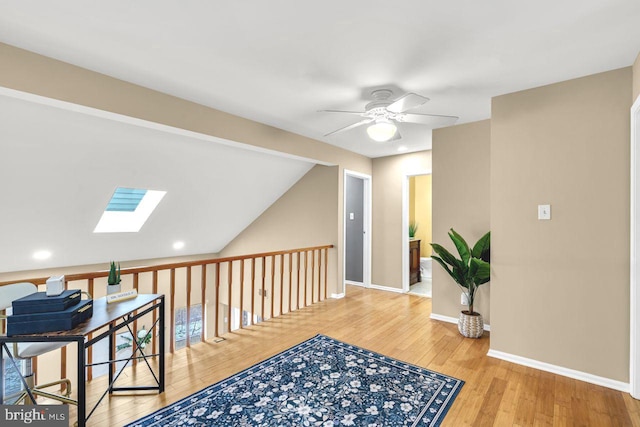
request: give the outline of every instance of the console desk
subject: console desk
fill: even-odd
[[[157,390],[159,394],[164,392],[165,382],[165,320],[164,295],[158,294],[139,294],[133,299],[107,304],[105,297],[94,300],[92,317],[71,330],[27,335],[0,336],[0,366],[2,366],[4,354],[11,355],[6,343],[21,342],[77,342],[77,404],[78,427],[84,427],[89,418],[106,395],[116,391],[149,390]],[[109,363],[109,386],[87,415],[86,388],[86,350],[98,341],[108,337],[109,341],[109,355],[114,354],[116,332],[125,327],[133,335],[130,323],[157,309],[157,320],[148,331],[158,337],[158,354],[145,354],[143,349],[137,347],[135,338],[132,342],[132,355],[125,360],[141,359],[147,364],[157,384],[146,386],[115,387],[114,383],[121,374],[127,363],[114,375],[112,365],[120,360],[110,360],[104,363]],[[146,358],[157,356],[159,361],[156,375]],[[3,404],[3,386],[0,387],[0,404]],[[3,383],[2,372],[0,368],[0,386]],[[87,339],[90,333],[97,333],[93,338]],[[107,329],[100,333],[95,332],[103,328]],[[34,396],[29,393],[31,400],[35,402]]]

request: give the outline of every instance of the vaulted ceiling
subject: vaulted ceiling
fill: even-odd
[[[376,144],[367,138],[363,127],[327,138],[322,135],[357,121],[359,117],[316,112],[322,109],[362,110],[373,87],[390,86],[397,96],[411,91],[432,99],[415,112],[460,116],[459,123],[490,118],[490,97],[630,65],[640,49],[640,3],[636,0],[546,0],[526,2],[508,0],[472,1],[436,1],[412,0],[395,2],[372,0],[305,2],[287,0],[226,2],[203,0],[180,2],[169,0],[115,0],[99,2],[80,0],[0,0],[0,41],[270,125],[339,146],[372,157],[395,154],[402,145],[409,151],[430,149],[431,131],[420,125],[402,124],[402,140]]]
[[[402,140],[375,144],[366,135],[364,127],[325,138],[329,132],[357,121],[359,117],[317,112],[322,109],[363,110],[373,88],[390,87],[396,97],[410,91],[432,99],[414,112],[460,116],[458,124],[490,118],[490,97],[627,66],[633,62],[640,49],[640,2],[636,0],[544,0],[526,3],[509,0],[439,2],[412,0],[396,2],[369,0],[306,2],[290,0],[250,0],[238,2],[150,0],[89,2],[85,0],[0,0],[0,42],[12,45],[372,157],[431,149],[431,130],[421,125],[401,124]],[[249,150],[230,141],[214,140],[118,119],[97,116],[0,94],[0,185],[4,201],[0,216],[0,272],[17,270],[219,251],[313,166],[313,162]],[[116,186],[167,190],[167,195],[140,233],[95,235],[92,231]],[[30,257],[35,250],[50,250],[51,258],[37,263]],[[173,242],[184,241],[185,248],[176,253]]]
[[[310,162],[282,157],[274,153],[252,151],[229,142],[188,136],[140,123],[129,123],[122,117],[104,118],[81,112],[0,95],[0,125],[2,164],[0,171],[2,202],[0,213],[0,272],[97,263],[106,263],[110,260],[131,260],[218,252],[287,190],[314,165]],[[167,191],[165,196],[138,233],[97,233],[93,232],[115,189],[120,187]],[[32,255],[39,251],[48,251],[52,256],[43,260],[34,259]],[[182,241],[185,246],[176,250],[172,245]]]

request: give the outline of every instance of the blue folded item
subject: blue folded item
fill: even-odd
[[[73,290],[64,290],[61,295],[53,296],[47,296],[45,292],[37,292],[13,301],[12,308],[14,316],[15,315],[54,312],[63,311],[79,303],[81,298],[81,292],[78,288]]]
[[[93,300],[80,300],[74,305],[62,311],[40,313],[16,314],[7,317],[7,336],[32,334],[39,333],[71,330],[81,323],[91,318],[93,311]]]

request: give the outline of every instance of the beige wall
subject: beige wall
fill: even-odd
[[[336,213],[338,209],[338,184],[339,172],[337,167],[318,166],[313,168],[286,193],[270,207],[226,247],[218,254],[223,257],[251,253],[257,253],[274,250],[274,244],[281,250],[330,244],[337,245],[339,237]],[[333,249],[328,252],[330,260],[328,278],[329,294],[342,292],[341,281],[338,280],[338,264],[337,251]]]
[[[418,228],[416,234],[416,238],[421,240],[421,257],[427,257],[431,256],[431,246],[428,244],[432,242],[432,182],[431,175],[421,175],[410,178],[410,181],[413,181],[415,189],[413,197],[415,198],[414,207],[414,219],[418,224]]]
[[[409,182],[409,224],[414,223],[416,220],[415,216],[416,216],[415,208],[416,202],[415,200],[416,192],[415,177],[410,177]]]
[[[491,348],[500,351],[624,382],[629,381],[629,156],[631,89],[631,67],[493,98],[492,102],[491,141],[491,218],[492,240],[491,316]],[[551,204],[551,221],[537,221],[537,204]]]
[[[640,53],[633,64],[633,74],[632,95],[632,99],[635,100],[640,96]]]
[[[441,129],[433,130],[433,173],[432,177],[433,207],[433,241],[443,245],[455,254],[456,250],[448,235],[449,228],[453,228],[463,236],[471,246],[490,229],[490,186],[489,188],[491,121],[485,120]],[[432,312],[436,314],[457,318],[461,310],[467,306],[460,306],[461,290],[444,270],[434,262],[432,281]],[[481,286],[476,297],[474,310],[482,314],[486,323],[491,325],[490,300],[490,290],[492,282]]]
[[[408,231],[402,228],[402,198],[403,182],[407,176],[427,173],[431,173],[431,151],[423,151],[415,153],[373,159],[372,202],[372,284],[393,288],[402,289],[402,251],[406,250],[408,255],[408,248],[402,248],[403,233],[408,236]]]

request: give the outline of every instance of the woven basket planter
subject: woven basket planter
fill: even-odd
[[[483,319],[482,315],[478,313],[473,313],[471,316],[468,311],[461,311],[458,324],[458,329],[461,334],[465,337],[472,338],[480,338],[483,334],[484,330],[484,326]]]

